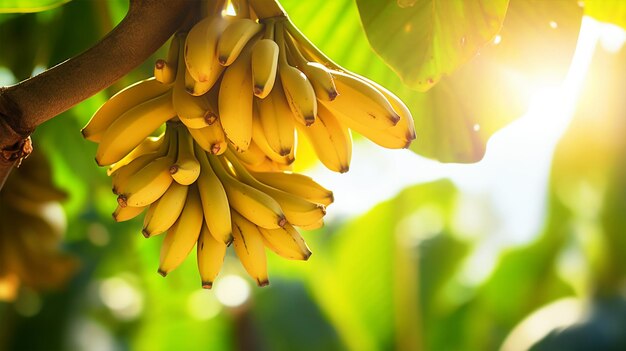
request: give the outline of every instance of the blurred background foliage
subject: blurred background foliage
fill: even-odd
[[[271,286],[262,289],[253,287],[236,259],[228,257],[213,290],[201,290],[193,256],[165,279],[156,273],[161,238],[143,239],[138,220],[115,224],[110,215],[116,205],[106,173],[93,163],[96,145],[83,140],[78,131],[109,96],[133,82],[150,76],[154,60],[165,55],[164,49],[109,88],[38,128],[33,137],[35,147],[49,156],[56,184],[71,195],[64,205],[68,225],[63,248],[80,259],[81,266],[74,278],[63,289],[41,293],[23,286],[15,302],[0,302],[0,350],[219,350],[242,349],[271,350],[543,350],[621,350],[626,348],[626,220],[626,141],[625,105],[626,49],[609,51],[596,47],[569,126],[556,145],[544,200],[543,226],[526,242],[507,235],[499,241],[506,243],[482,261],[484,244],[492,239],[499,221],[507,221],[485,194],[473,194],[449,179],[418,181],[360,213],[332,217],[324,228],[303,234],[314,254],[308,262],[285,261],[268,254]],[[457,38],[456,24],[443,12],[437,16],[444,40],[407,47],[396,42],[384,48],[384,38],[397,38],[398,28],[419,27],[425,4],[418,0],[409,16],[399,16],[395,0],[282,1],[295,24],[336,62],[389,88],[403,98],[414,113],[418,138],[411,149],[419,155],[445,162],[477,162],[485,155],[488,137],[527,111],[532,95],[542,88],[561,85],[572,59],[583,13],[624,27],[626,11],[621,1],[517,0],[494,2],[501,30],[481,31],[479,43]],[[0,84],[7,85],[26,78],[90,48],[123,18],[128,6],[127,0],[19,0],[0,0],[0,8],[24,6],[33,13],[0,14]],[[394,61],[419,63],[422,46],[447,45],[471,51],[454,57],[435,57],[445,69],[433,70],[433,81],[415,91],[403,83],[417,78],[397,75]],[[298,170],[316,169],[308,149],[299,151]],[[367,162],[385,164],[374,155]],[[471,13],[461,13],[460,18],[474,18]],[[476,261],[484,273],[475,273]],[[340,177],[360,176],[351,172]]]

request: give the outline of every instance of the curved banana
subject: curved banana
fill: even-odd
[[[171,93],[166,93],[157,97],[140,104],[124,113],[110,125],[104,134],[96,152],[96,162],[101,166],[110,165],[120,160],[137,146],[155,130],[175,115],[171,99]]]
[[[188,71],[195,81],[205,83],[210,86],[214,84],[222,73],[224,67],[220,65],[217,56],[217,45],[221,34],[230,21],[229,17],[223,17],[219,15],[207,17],[195,24],[189,32],[185,41],[184,60]]]
[[[226,244],[215,239],[205,224],[202,227],[197,245],[197,262],[203,288],[207,289],[211,289],[216,276],[217,276],[222,267],[227,248]]]
[[[181,126],[178,127],[178,151],[176,161],[176,163],[171,166],[170,171],[173,179],[181,185],[189,185],[195,182],[198,178],[200,174],[200,164],[194,154],[194,140],[188,132],[188,129]]]
[[[262,99],[266,97],[270,92],[274,85],[277,73],[279,52],[279,48],[274,40],[265,38],[257,42],[252,49],[251,58],[253,89],[254,95]]]
[[[296,260],[307,260],[311,256],[311,252],[301,235],[298,232],[292,225],[286,225],[285,227],[277,229],[271,229],[259,228],[260,233],[261,233],[266,244],[273,251],[284,258]]]
[[[229,201],[223,185],[208,161],[206,152],[196,145],[195,151],[198,159],[201,165],[201,173],[198,179],[197,184],[202,203],[205,221],[207,227],[216,240],[226,244],[230,243],[232,240],[231,218]]]
[[[235,251],[245,269],[252,278],[256,280],[257,284],[261,287],[269,285],[265,248],[262,236],[257,226],[236,211],[232,211],[233,225],[233,242]]]
[[[160,262],[158,273],[165,276],[181,264],[196,244],[199,238],[203,222],[203,217],[202,206],[196,186],[190,186],[183,209],[175,224],[168,230],[161,249]]]
[[[259,113],[259,121],[261,125],[266,139],[269,145],[274,152],[281,156],[288,156],[293,151],[295,143],[295,125],[292,112],[283,92],[280,82],[276,82],[276,88],[268,96],[263,99],[255,98]]]
[[[255,224],[265,228],[273,229],[284,226],[287,222],[284,214],[278,202],[267,194],[251,186],[240,181],[226,171],[218,158],[223,156],[218,156],[208,155],[208,159],[213,169],[223,185],[231,208],[237,211]]]
[[[156,80],[164,84],[171,84],[176,80],[181,42],[186,38],[180,32],[172,37],[168,50],[167,57],[164,61],[163,59],[158,59],[155,64],[154,75]]]
[[[219,63],[224,66],[229,66],[235,61],[245,46],[263,27],[263,25],[249,18],[236,18],[225,28],[219,39],[217,46],[217,55]]]
[[[219,118],[216,122],[202,129],[190,129],[188,130],[191,135],[198,145],[200,145],[203,149],[212,154],[219,155],[226,151],[228,145]]]
[[[318,121],[309,127],[302,127],[298,124],[298,129],[299,133],[306,135],[320,161],[329,169],[336,172],[343,173],[347,172],[349,169],[352,151],[352,140],[350,132],[347,127],[341,124],[335,116],[322,103],[318,107]]]
[[[172,87],[165,85],[152,78],[140,81],[125,88],[114,95],[97,110],[87,124],[81,131],[84,138],[91,141],[100,142],[105,132],[109,127],[116,120],[123,114],[134,107],[165,93]]]
[[[269,159],[276,162],[281,164],[290,165],[295,160],[292,153],[286,156],[282,156],[278,153],[274,151],[272,147],[270,146],[268,138],[266,136],[260,121],[260,113],[257,106],[254,110],[254,115],[252,123],[252,140],[262,151]],[[292,152],[294,152],[295,148],[296,147],[292,148]]]
[[[107,175],[110,176],[115,173],[121,168],[127,165],[134,160],[142,155],[151,153],[156,151],[160,149],[165,139],[164,137],[165,133],[164,133],[159,136],[151,136],[145,139],[136,147],[132,151],[119,161],[110,166],[107,170]]]
[[[181,121],[190,129],[198,129],[208,126],[209,114],[209,106],[207,98],[204,96],[194,96],[189,93],[185,81],[185,77],[190,75],[185,66],[184,60],[180,60],[178,67],[178,71],[176,80],[172,90],[172,102],[174,109]]]
[[[144,218],[142,233],[146,238],[163,233],[169,229],[174,224],[181,214],[186,201],[188,190],[188,186],[172,182],[170,186],[167,190],[158,200],[151,204]]]
[[[247,165],[245,166],[256,166],[262,164],[267,158],[265,154],[258,146],[253,140],[249,147],[246,151],[238,153],[239,159]]]
[[[312,202],[319,203],[328,206],[334,201],[333,192],[323,187],[312,179],[312,178],[299,173],[285,172],[251,172],[252,176],[261,182],[275,188],[304,198]]]
[[[112,214],[113,219],[117,222],[121,222],[129,220],[134,218],[141,214],[145,209],[147,207],[134,207],[130,206],[122,207],[118,205],[115,210]]]
[[[221,82],[218,99],[219,114],[219,118],[227,138],[238,150],[242,151],[246,150],[249,146],[252,134],[253,100],[251,66],[251,44],[247,44],[235,62],[226,69]]]

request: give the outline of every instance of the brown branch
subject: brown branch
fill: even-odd
[[[26,148],[26,141],[37,126],[54,117],[109,86],[143,62],[162,45],[178,29],[194,1],[186,0],[130,0],[129,10],[125,18],[104,38],[88,50],[38,75],[6,88],[0,87],[0,183],[0,189],[15,163],[23,156]]]

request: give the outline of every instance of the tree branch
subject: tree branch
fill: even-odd
[[[38,125],[54,117],[109,86],[143,62],[163,44],[179,28],[189,9],[195,1],[185,0],[130,0],[129,10],[125,18],[104,38],[88,50],[36,76],[9,87],[0,88],[0,186],[0,190],[13,166],[29,152],[30,143],[29,136]]]

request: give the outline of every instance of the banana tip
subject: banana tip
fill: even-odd
[[[228,57],[220,56],[218,57],[218,61],[221,65],[226,66],[228,59]]]
[[[312,253],[312,252],[307,250],[307,251],[304,256],[303,259],[305,261],[306,261],[311,257]]]
[[[349,171],[349,167],[348,165],[344,165],[340,168],[339,172],[343,174],[343,173],[347,173]]]
[[[142,229],[142,234],[145,238],[149,238],[150,236],[150,232],[145,228]]]
[[[166,277],[168,273],[163,270],[160,268],[157,270],[158,274],[159,274],[164,277]]]
[[[269,285],[269,280],[267,278],[263,279],[261,279],[257,278],[257,283],[259,287],[264,287]]]
[[[209,281],[203,281],[202,284],[202,288],[205,289],[211,289],[213,285],[213,282]]]
[[[127,197],[123,194],[122,194],[118,196],[117,201],[121,208],[127,207]]]
[[[174,174],[178,172],[179,168],[179,166],[175,164],[175,165],[170,166],[169,171],[169,173],[173,175]]]
[[[211,125],[216,122],[218,117],[215,113],[211,112],[207,112],[207,113],[204,118],[206,123],[209,125]]]
[[[334,101],[339,94],[338,93],[335,89],[334,91],[329,92],[328,95],[329,101]]]
[[[281,228],[285,226],[287,224],[287,220],[284,216],[280,216],[282,217],[279,217],[278,224]]]
[[[155,68],[160,69],[161,69],[165,68],[166,64],[166,61],[162,59],[157,59],[155,63]]]
[[[279,153],[280,156],[288,156],[291,152],[292,150],[289,148],[284,148],[280,150]]]

